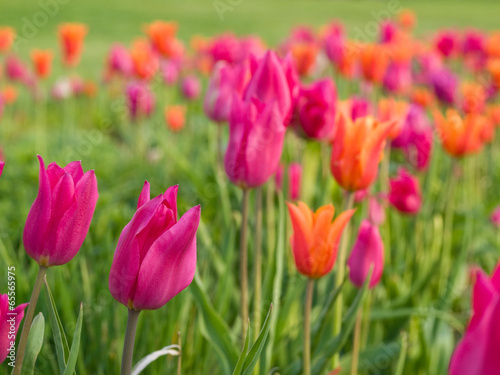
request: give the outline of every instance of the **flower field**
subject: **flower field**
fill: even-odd
[[[49,0],[31,4],[0,0],[0,362],[0,374],[291,374],[500,375],[500,326],[500,198],[498,193],[500,149],[497,130],[500,125],[500,47],[499,6],[493,1],[466,2],[334,1],[251,1],[233,0],[161,2]]]

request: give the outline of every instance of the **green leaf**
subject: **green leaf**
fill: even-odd
[[[64,374],[64,371],[66,367],[66,353],[69,353],[69,347],[55,303],[52,293],[48,284],[47,280],[45,278],[45,284],[48,297],[49,305],[49,317],[53,335],[56,351],[57,360],[60,374]]]
[[[265,321],[262,328],[256,341],[248,353],[247,358],[246,356],[244,368],[242,375],[251,374],[257,362],[265,344],[270,328],[270,319],[273,308],[273,305],[271,304]]]
[[[228,374],[232,373],[230,369],[234,368],[238,360],[239,355],[231,338],[229,329],[224,321],[221,317],[215,310],[209,301],[203,285],[197,273],[196,273],[190,289],[193,294],[201,312],[200,321],[202,335],[215,347],[221,361],[223,373]]]
[[[248,321],[248,324],[244,347],[241,353],[235,368],[233,372],[233,375],[241,375],[245,361],[247,354],[249,345],[250,329],[250,325]]]
[[[42,313],[40,312],[33,320],[28,336],[28,340],[25,352],[22,368],[21,375],[30,375],[34,373],[34,368],[36,361],[38,355],[40,351],[43,344],[44,331],[45,325],[45,321]]]
[[[68,358],[68,362],[65,370],[63,375],[70,375],[74,373],[79,351],[80,345],[81,333],[83,321],[83,304],[80,305],[80,310],[75,329],[72,343]]]

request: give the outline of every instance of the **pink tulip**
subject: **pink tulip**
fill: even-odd
[[[383,85],[385,89],[389,92],[394,93],[399,93],[403,94],[408,92],[412,85],[412,81],[411,62],[404,62],[392,61],[388,66],[385,73],[383,81]]]
[[[357,118],[368,116],[373,113],[373,110],[370,101],[361,97],[352,96],[350,100],[350,112],[349,114],[354,122]]]
[[[15,81],[23,83],[27,83],[29,76],[29,70],[19,58],[15,55],[8,55],[5,61],[5,71],[6,75],[11,81]]]
[[[302,86],[300,90],[295,108],[297,122],[296,127],[299,133],[311,138],[319,140],[325,139],[332,134],[335,121],[337,95],[334,83],[329,79],[324,79],[314,83],[309,86]]]
[[[363,220],[360,226],[357,238],[348,261],[349,271],[349,277],[351,281],[356,287],[361,288],[369,274],[370,269],[373,268],[369,286],[371,288],[375,287],[379,282],[383,272],[384,262],[384,245],[377,226],[372,224],[367,220]]]
[[[150,200],[150,184],[146,181],[139,197],[136,213],[121,233],[114,256],[109,277],[109,288],[112,295],[116,300],[131,309],[138,310],[154,310],[160,308],[189,285],[194,277],[196,266],[196,232],[199,224],[201,210],[199,205],[189,209],[178,221],[177,208],[177,196],[178,186],[172,186],[163,193]]]
[[[235,96],[232,101],[229,123],[229,141],[225,157],[225,171],[232,183],[243,188],[251,188],[259,186],[265,183],[277,169],[281,157],[286,129],[278,109],[274,103],[264,103],[255,98],[248,102],[243,102]]]
[[[154,97],[148,86],[145,83],[133,82],[127,86],[126,90],[126,94],[128,105],[130,118],[134,121],[140,116],[144,116],[149,117],[152,113],[154,109],[155,102]]]
[[[445,57],[449,57],[455,52],[458,47],[458,37],[457,33],[451,30],[452,31],[442,31],[438,33],[435,41],[435,46],[438,51]]]
[[[500,206],[497,206],[493,211],[490,216],[490,221],[496,228],[500,228]]]
[[[449,369],[449,375],[496,375],[500,366],[500,357],[498,354],[498,344],[500,341],[500,267],[497,265],[492,277],[488,277],[484,272],[480,270],[476,271],[476,281],[474,286],[472,298],[473,314],[464,336],[455,349],[450,362]]]
[[[179,62],[178,62],[174,60],[167,60],[162,63],[161,67],[161,71],[164,82],[168,85],[172,85],[176,83],[178,79],[180,72],[181,68]]]
[[[184,78],[181,83],[181,92],[184,97],[188,100],[194,100],[198,98],[201,92],[201,87],[200,80],[195,76],[191,75]]]
[[[66,167],[62,168],[55,163],[51,163],[46,170],[42,157],[38,156],[40,165],[39,180],[39,192],[29,212],[23,234],[23,241],[26,252],[41,266],[48,267],[65,264],[71,260],[79,250],[87,234],[98,198],[97,181],[93,170],[84,173],[79,161],[69,163]]]
[[[15,342],[18,329],[21,322],[24,316],[24,311],[28,304],[29,303],[21,304],[15,308],[9,305],[9,301],[8,294],[0,295],[0,364],[4,362],[7,357],[12,357],[14,362],[15,354]]]
[[[458,82],[456,75],[446,68],[441,69],[436,71],[431,74],[431,83],[435,94],[437,98],[445,104],[449,105],[453,105],[456,101]]]
[[[302,168],[301,164],[297,163],[291,163],[288,168],[288,183],[289,199],[294,201],[300,199],[300,193],[302,177]],[[277,188],[280,190],[282,189],[284,169],[284,165],[280,165],[276,171],[275,180]]]
[[[398,30],[398,29],[396,24],[390,21],[386,21],[380,25],[380,43],[384,44],[391,43],[395,38],[397,34]]]
[[[224,61],[232,65],[241,61],[242,60],[243,52],[241,48],[241,43],[235,35],[231,33],[225,33],[220,35],[214,39],[209,47],[208,52],[212,58],[214,62],[220,61]]]
[[[341,64],[344,59],[345,52],[345,36],[342,24],[333,23],[333,24],[329,26],[326,36],[323,43],[325,52],[327,56],[330,61],[337,66]]]
[[[370,197],[368,203],[368,214],[369,220],[373,225],[378,226],[382,225],[384,223],[385,219],[385,212],[384,207],[378,199],[374,197]]]
[[[281,62],[275,52],[269,50],[259,63],[244,93],[243,97],[245,101],[249,101],[253,98],[257,98],[262,102],[270,102],[275,101],[282,120],[288,120],[290,113],[292,104],[291,89]]]
[[[108,73],[112,75],[116,74],[120,75],[124,77],[128,77],[132,75],[134,70],[132,59],[128,50],[126,47],[116,42],[111,48],[108,55],[107,60],[107,65]]]
[[[422,203],[422,197],[419,184],[417,178],[411,175],[407,170],[402,167],[400,167],[398,171],[398,177],[390,179],[390,186],[389,201],[395,208],[401,212],[409,214],[416,214],[420,210]]]

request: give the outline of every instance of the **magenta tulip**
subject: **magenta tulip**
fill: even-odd
[[[329,79],[324,79],[314,83],[309,86],[302,86],[300,90],[295,108],[296,116],[296,127],[298,132],[310,138],[321,140],[328,138],[333,132],[333,128],[335,123],[336,105],[337,95],[334,83]]]
[[[163,62],[162,63],[160,68],[163,79],[166,85],[171,85],[175,84],[178,80],[181,68],[180,64],[178,61],[170,59]]]
[[[385,44],[393,42],[396,36],[397,36],[398,30],[397,26],[394,22],[388,21],[386,21],[380,25],[380,35],[379,37],[380,43]]]
[[[127,48],[119,43],[115,43],[111,48],[108,54],[107,61],[107,67],[109,75],[120,75],[124,77],[130,77],[133,72],[133,64],[131,56]]]
[[[430,75],[432,87],[437,98],[442,102],[447,105],[452,105],[455,103],[457,94],[458,80],[454,73],[449,70],[445,68],[437,70]]]
[[[165,192],[150,200],[150,185],[146,181],[139,197],[136,213],[121,233],[112,263],[109,279],[109,288],[111,293],[116,300],[131,309],[136,310],[154,310],[160,308],[189,285],[194,277],[196,266],[196,232],[199,224],[201,210],[199,205],[189,209],[178,221],[177,208],[177,196],[178,186],[169,187]]]
[[[55,163],[51,163],[46,170],[42,157],[38,156],[40,165],[39,180],[39,192],[29,212],[23,232],[23,241],[26,252],[41,266],[48,267],[65,264],[71,260],[79,250],[87,234],[98,198],[97,181],[93,170],[84,173],[79,161],[69,163],[66,167],[62,168]]]
[[[438,33],[435,42],[435,46],[438,51],[445,57],[450,57],[456,50],[458,46],[458,36],[456,32],[451,30],[449,31],[442,31]]]
[[[394,61],[389,64],[386,70],[383,80],[383,85],[385,89],[389,92],[394,93],[398,93],[403,94],[408,92],[412,84],[412,80],[411,63],[406,61],[402,62]]]
[[[0,364],[4,362],[7,357],[15,358],[15,342],[18,329],[21,322],[24,316],[24,311],[28,304],[29,303],[21,304],[15,308],[9,304],[8,294],[0,295]]]
[[[472,300],[473,314],[470,322],[465,332],[464,336],[455,349],[450,362],[449,371],[449,375],[496,375],[500,366],[500,357],[498,354],[498,344],[500,341],[500,268],[498,265],[491,278],[486,275],[481,269],[476,272],[476,280],[473,291]]]
[[[25,83],[29,80],[29,70],[21,60],[15,55],[8,55],[5,61],[5,74],[11,81]]]
[[[181,92],[184,97],[188,100],[194,100],[198,98],[201,92],[201,85],[199,79],[195,76],[191,75],[184,78],[181,83]]]
[[[5,164],[5,163],[4,161],[0,161],[0,176],[2,175]]]
[[[422,203],[422,197],[419,184],[417,178],[413,176],[405,169],[402,167],[399,168],[397,178],[390,178],[390,187],[389,200],[392,205],[402,213],[415,214],[420,210]]]
[[[249,102],[244,102],[233,96],[229,125],[229,140],[224,162],[225,166],[225,171],[232,183],[243,188],[250,188],[257,187],[265,183],[277,169],[281,157],[286,129],[281,116],[275,104],[264,103],[255,98]]]
[[[287,121],[290,115],[292,106],[291,89],[281,61],[274,51],[268,51],[260,61],[244,93],[243,97],[246,102],[256,98],[263,102],[269,103],[275,101],[279,112],[283,121]]]
[[[136,120],[141,116],[149,117],[152,113],[154,109],[155,103],[153,94],[149,88],[145,83],[131,82],[126,89],[126,95],[129,112],[129,115],[132,121]]]
[[[349,277],[351,281],[356,287],[361,288],[369,274],[371,267],[373,269],[369,285],[370,288],[375,287],[379,282],[383,272],[384,262],[384,245],[377,226],[371,223],[367,220],[363,220],[360,226],[357,238],[348,261],[349,271]]]

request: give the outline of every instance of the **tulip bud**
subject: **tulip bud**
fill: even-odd
[[[435,94],[437,98],[445,104],[449,105],[453,105],[455,102],[458,83],[458,80],[454,74],[450,71],[445,68],[440,69],[431,74],[431,83]]]
[[[14,308],[9,303],[9,298],[8,294],[4,294],[0,296],[0,364],[4,362],[7,357],[12,356],[15,358],[15,345],[11,344],[15,342],[18,329],[21,322],[24,316],[25,310],[29,303],[22,304]]]
[[[435,43],[436,50],[440,52],[444,57],[450,57],[454,53],[458,46],[458,34],[453,31],[442,31],[437,34],[436,38]]]
[[[224,162],[225,166],[225,171],[232,183],[243,188],[250,188],[257,187],[265,183],[277,169],[281,157],[286,129],[281,116],[274,103],[264,103],[255,98],[249,102],[243,102],[234,96],[232,102],[229,125],[229,140]]]
[[[164,108],[165,121],[167,125],[172,131],[176,132],[181,131],[185,124],[186,107],[182,105],[171,105],[173,106],[168,106]]]
[[[132,59],[129,52],[126,47],[120,44],[116,43],[111,48],[108,55],[107,62],[107,67],[108,73],[112,75],[116,74],[120,75],[124,77],[128,77],[132,75],[133,71],[133,64]]]
[[[413,176],[405,169],[401,167],[398,171],[398,177],[390,179],[390,187],[389,200],[392,205],[402,213],[415,214],[420,210],[422,203],[422,197],[419,184],[417,178]]]
[[[3,53],[9,51],[15,39],[16,35],[15,31],[13,28],[6,26],[2,26],[4,27],[0,27],[0,53]]]
[[[332,222],[335,210],[332,204],[320,207],[314,214],[304,202],[298,202],[297,206],[287,202],[287,204],[293,227],[293,234],[291,240],[294,258],[298,271],[302,274],[311,278],[319,278],[330,272],[333,267],[336,260],[338,247],[342,233],[346,225],[356,210],[349,210],[342,213]]]
[[[51,50],[44,51],[35,49],[31,53],[31,57],[36,75],[40,78],[45,78],[50,75],[53,56]]]
[[[65,264],[71,260],[79,250],[87,234],[98,198],[97,181],[93,170],[84,173],[79,161],[69,163],[66,167],[62,168],[55,163],[51,163],[46,170],[42,157],[38,156],[40,166],[38,195],[29,212],[23,234],[23,241],[26,252],[41,266],[48,267]]]
[[[382,275],[384,264],[384,245],[377,226],[372,224],[368,220],[363,220],[360,226],[359,232],[348,261],[349,271],[349,277],[351,281],[356,287],[361,288],[365,282],[371,268],[373,268],[369,286],[371,288],[375,287],[378,283]]]
[[[234,80],[234,72],[227,63],[220,61],[214,67],[208,86],[204,101],[204,106],[203,106],[205,114],[212,120],[219,123],[227,121],[229,117],[229,113],[231,106],[231,101],[234,94],[233,82]]]
[[[160,308],[189,285],[194,277],[196,266],[196,233],[200,218],[200,206],[196,206],[190,209],[178,220],[177,209],[177,196],[178,186],[169,187],[165,192],[150,200],[150,184],[146,181],[139,197],[136,213],[121,233],[114,256],[109,277],[109,289],[115,299],[130,309],[139,310],[154,310]]]
[[[191,75],[184,78],[181,83],[181,92],[184,97],[188,100],[193,100],[197,99],[200,94],[201,90],[201,85],[199,79],[195,76]]]

